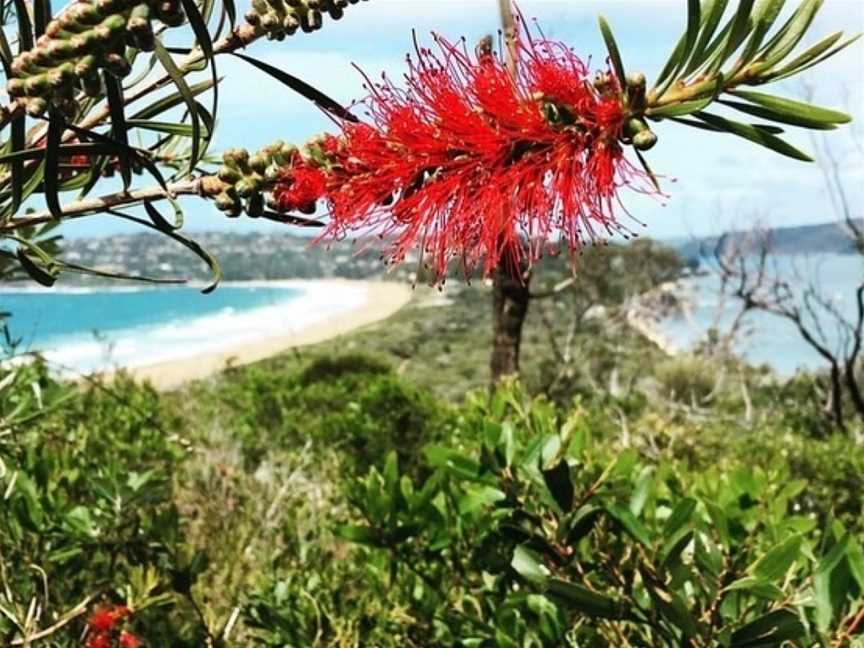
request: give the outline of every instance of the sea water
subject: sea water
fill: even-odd
[[[864,259],[855,255],[822,254],[818,255],[778,257],[768,267],[768,275],[784,279],[795,294],[796,303],[802,304],[802,291],[812,284],[822,296],[830,300],[840,314],[852,322],[858,317],[854,291],[864,280]],[[755,310],[746,315],[735,349],[751,364],[768,365],[783,376],[790,376],[800,369],[812,370],[825,367],[825,361],[803,338],[793,323],[775,315]],[[680,349],[691,348],[703,340],[710,327],[722,334],[728,331],[741,306],[741,302],[722,292],[719,276],[708,268],[707,274],[682,281],[682,293],[689,306],[682,317],[669,318],[661,322],[661,329],[673,346]],[[827,313],[817,309],[824,344],[834,352],[841,352],[850,339]],[[817,330],[813,317],[805,317],[809,328]]]
[[[12,314],[6,320],[11,336],[17,340],[16,354],[39,352],[57,372],[74,374],[125,367],[143,366],[217,352],[270,338],[290,336],[294,332],[326,319],[335,313],[358,306],[366,299],[364,289],[343,284],[263,283],[223,285],[207,296],[190,287],[128,289],[108,288],[77,290],[10,289],[0,284],[0,311]]]

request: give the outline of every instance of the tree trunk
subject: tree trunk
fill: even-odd
[[[520,350],[523,326],[527,315],[530,299],[530,273],[523,268],[514,268],[512,264],[503,262],[494,273],[493,280],[493,347],[490,365],[492,386],[497,385],[505,376],[519,375],[520,365]]]

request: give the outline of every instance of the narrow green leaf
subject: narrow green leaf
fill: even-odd
[[[710,73],[715,73],[719,71],[725,63],[737,50],[751,32],[752,28],[752,22],[750,18],[755,0],[741,0],[735,16],[731,19],[729,32],[724,44],[717,57],[713,59],[708,69]]]
[[[208,294],[214,291],[217,287],[222,277],[222,272],[218,262],[212,254],[195,241],[184,236],[175,231],[167,231],[159,229],[156,225],[147,220],[135,216],[112,210],[108,210],[107,212],[117,217],[140,225],[147,228],[155,230],[176,241],[197,255],[201,260],[205,262],[210,270],[212,277],[211,283],[201,290],[203,294]]]
[[[694,55],[697,40],[702,22],[700,0],[688,0],[687,17],[687,25],[684,33],[680,39],[663,69],[657,82],[657,86],[663,85],[663,92],[677,77],[678,73]]]
[[[703,110],[707,107],[714,101],[714,97],[711,96],[707,98],[691,101],[670,104],[656,108],[650,108],[646,111],[646,115],[660,119],[664,118],[677,117],[689,115]]]
[[[14,0],[16,19],[18,26],[19,48],[19,52],[28,51],[33,48],[34,40],[32,27],[29,14],[25,0]]]
[[[741,578],[735,581],[725,588],[725,591],[748,591],[758,597],[770,600],[782,600],[785,596],[782,590],[774,584],[765,581],[759,578],[750,576]]]
[[[23,247],[18,247],[16,254],[21,265],[27,274],[35,281],[41,285],[48,287],[53,286],[56,281],[56,276],[52,273],[42,267],[30,258]]]
[[[863,34],[859,34],[846,40],[818,58],[799,68],[787,71],[781,74],[770,74],[770,81],[778,81],[783,80],[818,65],[834,56],[838,53],[859,40]]]
[[[236,8],[234,0],[222,0],[223,8],[225,12],[228,17],[230,26],[232,30],[235,26],[236,22]]]
[[[782,155],[806,162],[813,162],[812,158],[793,146],[775,136],[766,128],[734,121],[712,114],[702,112],[694,114],[701,120],[720,131],[728,132],[761,145]]]
[[[786,0],[762,0],[755,8],[753,19],[755,26],[750,38],[741,55],[741,63],[737,66],[739,70],[750,63],[763,43],[765,38],[782,10]]]
[[[815,122],[840,124],[852,122],[851,116],[842,112],[817,106],[807,103],[757,92],[735,90],[730,93],[753,103],[757,104],[775,112]]]
[[[764,555],[757,560],[748,570],[752,574],[759,579],[769,582],[783,578],[789,569],[800,555],[802,540],[801,535],[795,535],[774,546]]]
[[[543,471],[543,477],[547,487],[552,495],[555,501],[564,513],[568,513],[572,510],[575,494],[575,490],[571,479],[569,463],[563,459],[550,469]]]
[[[13,76],[11,68],[11,65],[14,58],[5,31],[0,28],[0,63],[1,61],[6,78],[8,79]]]
[[[179,92],[175,92],[156,101],[134,114],[130,119],[136,120],[143,120],[152,119],[166,111],[176,107],[184,102],[183,95]],[[194,98],[213,87],[213,82],[209,79],[206,81],[202,81],[189,86],[189,90]]]
[[[12,214],[16,213],[22,201],[22,195],[24,183],[24,170],[23,159],[11,158],[11,170]],[[9,155],[15,156],[25,150],[26,140],[26,133],[25,118],[23,114],[13,119],[11,126],[11,146],[12,150],[11,154],[4,155],[0,160],[5,161],[9,159]]]
[[[132,176],[129,157],[125,150],[129,147],[122,88],[118,79],[104,70],[103,75],[104,85],[106,89],[106,98],[111,118],[111,138],[121,145],[121,151],[117,157],[123,182],[124,189],[128,190],[131,184]]]
[[[129,129],[136,128],[185,137],[191,137],[193,133],[192,127],[187,124],[157,121],[136,119],[130,119],[125,123]]]
[[[205,57],[208,61],[213,58],[213,47],[211,38],[204,19],[194,0],[181,0],[185,12],[195,35],[198,43]]]
[[[651,536],[649,532],[638,520],[630,510],[621,508],[614,505],[610,505],[605,508],[612,518],[616,520],[623,529],[643,545],[648,546],[651,544]]]
[[[716,32],[728,4],[728,0],[707,0],[701,11],[703,18],[703,25],[692,56],[684,71],[684,75],[688,76],[697,69],[710,57],[711,51],[708,47]]]
[[[62,210],[59,200],[59,171],[60,143],[65,127],[65,121],[60,113],[52,109],[49,113],[49,124],[46,139],[44,188],[46,205],[52,216],[59,221],[62,217]]]
[[[697,500],[687,497],[678,502],[666,522],[662,532],[665,537],[671,537],[676,533],[690,521],[697,505]]]
[[[376,547],[382,547],[384,544],[375,530],[369,527],[354,525],[341,525],[336,528],[336,535],[350,542]]]
[[[658,193],[663,193],[656,175],[651,168],[641,151],[634,149],[637,157],[645,172],[648,176]]]
[[[514,551],[513,557],[511,561],[511,566],[521,577],[530,582],[535,584],[542,585],[547,582],[549,575],[549,571],[542,564],[536,554],[522,546],[517,546]]]
[[[183,214],[177,202],[172,199],[171,203],[175,211],[175,220],[173,224],[165,218],[153,204],[148,201],[144,202],[145,210],[153,223],[161,230],[168,231],[175,231],[180,229],[183,224]]]
[[[174,62],[171,56],[165,49],[161,41],[157,39],[155,43],[155,53],[161,64],[173,81],[186,105],[191,120],[192,134],[191,152],[189,166],[189,174],[193,173],[200,158],[200,146],[201,130],[196,103],[190,87],[184,78],[182,73]]]
[[[266,210],[260,217],[268,220],[288,225],[303,227],[320,228],[327,224],[322,221],[301,217],[290,214],[282,214]]]
[[[655,88],[667,89],[674,80],[674,74],[680,65],[685,53],[686,41],[686,35],[682,35],[669,57],[655,83]]]
[[[809,64],[833,46],[838,41],[842,38],[844,31],[838,31],[824,38],[806,50],[797,57],[790,61],[782,67],[767,73],[767,77],[771,78],[793,72]]]
[[[623,85],[626,78],[625,71],[618,47],[610,26],[605,18],[601,15],[598,19],[600,30],[608,51],[610,61],[614,71],[620,83]]]
[[[33,18],[34,36],[37,38],[45,33],[45,30],[52,17],[52,10],[50,0],[33,0]]]
[[[757,70],[769,69],[784,59],[797,45],[805,35],[822,4],[823,0],[804,0],[789,20],[771,42],[760,52],[759,58],[764,62],[757,66]]]
[[[680,631],[686,638],[693,638],[701,635],[698,622],[683,600],[677,593],[665,590],[658,586],[648,585],[648,592],[655,606],[663,617]]]
[[[744,625],[734,632],[731,637],[731,648],[754,648],[758,646],[775,646],[785,641],[792,641],[804,638],[806,634],[806,630],[797,615],[790,610],[783,609],[770,612]]]
[[[231,52],[236,56],[256,67],[282,83],[297,93],[311,101],[324,110],[330,113],[339,119],[354,122],[358,121],[357,117],[340,104],[322,92],[296,77],[280,69],[252,57],[235,52]]]
[[[569,582],[556,578],[548,580],[545,591],[547,595],[558,600],[567,607],[578,611],[589,616],[612,619],[618,619],[623,616],[622,607],[615,599],[600,593],[591,590],[579,584]]]

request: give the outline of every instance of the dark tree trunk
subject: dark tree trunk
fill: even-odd
[[[520,350],[523,326],[528,312],[530,297],[530,273],[525,268],[513,267],[512,263],[503,263],[494,273],[493,280],[493,347],[490,366],[491,370],[491,381],[493,386],[497,384],[506,376],[518,375],[520,368]]]

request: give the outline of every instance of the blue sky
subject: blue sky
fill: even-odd
[[[660,142],[648,155],[654,171],[676,180],[663,186],[670,196],[666,205],[625,193],[624,203],[647,227],[645,233],[660,238],[710,234],[731,227],[746,227],[755,220],[777,226],[825,221],[834,219],[816,167],[779,156],[738,138],[696,131],[673,124],[656,126]],[[306,80],[343,103],[362,97],[361,79],[352,63],[374,76],[384,70],[397,79],[402,72],[405,53],[411,48],[411,29],[425,39],[433,29],[452,39],[464,36],[471,42],[497,28],[497,0],[371,0],[348,8],[344,19],[313,35],[300,34],[281,43],[256,43],[248,52]],[[627,70],[642,70],[652,80],[684,26],[685,0],[632,1],[628,0],[521,0],[524,15],[536,18],[548,36],[568,42],[583,56],[592,56],[597,68],[606,55],[596,24],[596,16],[602,12],[613,25]],[[242,146],[252,149],[278,138],[298,142],[333,126],[319,111],[264,74],[233,57],[219,57],[219,72],[224,78],[215,148]],[[864,44],[858,43],[806,77],[815,90],[815,102],[848,110],[859,122],[856,128],[844,127],[827,135],[843,164],[852,204],[864,205],[864,160],[856,156],[853,137],[864,147]],[[853,34],[864,30],[864,0],[827,0],[808,42],[841,29]],[[186,199],[187,230],[270,230],[284,227],[244,219],[228,221],[206,203]],[[98,216],[66,227],[66,235],[104,235],[130,231],[129,227]],[[794,80],[777,85],[769,90],[795,97],[802,90]],[[796,131],[787,138],[801,147],[812,149],[808,134]]]

